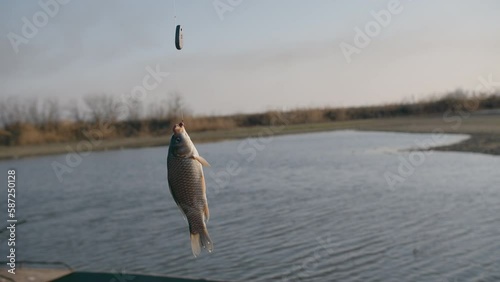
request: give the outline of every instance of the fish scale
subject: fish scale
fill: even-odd
[[[171,188],[171,192],[175,200],[185,215],[189,223],[191,233],[197,234],[204,230],[205,226],[203,218],[203,213],[204,209],[207,204],[205,200],[204,191],[201,189],[196,189],[196,187],[203,187],[203,171],[200,163],[193,159],[188,159],[173,157],[168,159],[168,180],[171,187],[184,187],[180,189]]]
[[[209,215],[208,205],[206,197],[206,188],[202,165],[209,165],[199,154],[186,131],[183,122],[174,126],[169,148],[167,160],[167,170],[168,182],[171,193],[176,203],[184,215],[188,222],[190,234],[192,250],[195,257],[199,255],[203,246],[210,253],[213,249],[213,244],[209,236],[206,225]]]

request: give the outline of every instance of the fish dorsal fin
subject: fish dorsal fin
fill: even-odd
[[[210,164],[202,157],[198,155],[194,155],[196,156],[191,157],[196,160],[202,164],[204,166],[210,167]]]

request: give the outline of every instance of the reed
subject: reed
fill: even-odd
[[[72,105],[64,106],[53,99],[39,100],[41,99],[25,100],[10,98],[0,100],[0,146],[34,145],[76,141],[86,139],[84,132],[95,130],[104,122],[113,129],[102,133],[102,139],[115,139],[135,137],[155,137],[169,134],[172,126],[180,121],[180,115],[184,112],[184,121],[189,125],[189,132],[198,132],[272,125],[279,113],[290,124],[302,124],[383,118],[435,115],[450,112],[466,112],[489,109],[500,109],[500,93],[486,94],[473,94],[459,90],[433,97],[414,102],[405,102],[371,106],[327,108],[304,108],[285,111],[273,111],[251,114],[237,114],[221,116],[193,116],[184,105],[181,96],[177,95],[162,103],[155,103],[146,107],[139,102],[130,104],[126,115],[120,115],[117,110],[117,101],[111,95],[94,95],[82,98],[83,107]]]

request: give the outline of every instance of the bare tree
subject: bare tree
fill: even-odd
[[[5,131],[2,132],[1,144],[6,145],[10,145],[17,144],[19,137],[21,133],[21,125],[24,121],[24,110],[20,103],[18,99],[14,97],[8,97],[0,102],[0,125]]]
[[[137,121],[141,118],[142,114],[143,105],[141,101],[139,100],[130,100],[128,104],[128,115],[127,120],[133,121]]]
[[[153,119],[164,120],[168,118],[168,113],[167,102],[166,100],[162,100],[160,101],[151,103],[149,106],[149,111],[148,117]]]
[[[67,107],[68,111],[68,115],[67,116],[71,118],[74,121],[78,123],[79,123],[85,120],[85,113],[83,112],[78,100],[74,99],[76,100],[72,100],[70,104]]]
[[[36,126],[40,126],[42,123],[42,115],[39,109],[38,103],[38,99],[36,98],[32,98],[34,99],[30,99],[26,100],[24,106],[21,106],[21,111],[23,116],[25,116],[26,122],[30,123]]]
[[[10,125],[19,124],[25,122],[26,120],[25,116],[26,112],[26,107],[22,105],[16,97],[9,97],[0,101],[0,122],[1,126],[5,127]]]
[[[53,98],[49,98],[40,102],[37,98],[26,100],[23,105],[18,105],[16,111],[16,116],[20,116],[18,120],[22,122],[27,122],[39,128],[47,129],[50,128],[57,128],[61,118],[59,104],[57,100]]]
[[[89,110],[91,119],[92,121],[97,123],[105,120],[108,121],[116,121],[117,117],[116,103],[114,97],[110,95],[103,94],[101,95],[93,95],[84,97],[83,100],[85,104]]]
[[[41,126],[47,129],[57,129],[59,126],[61,115],[60,110],[59,103],[56,99],[52,98],[51,98],[44,100],[41,106],[41,110],[40,108],[41,116]]]
[[[173,92],[169,98],[168,102],[168,118],[171,119],[177,120],[182,119],[184,115],[188,115],[189,111],[185,104],[184,100],[181,94],[177,93],[178,92]]]

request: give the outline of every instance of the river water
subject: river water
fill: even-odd
[[[443,144],[456,142],[467,137],[458,135],[437,136],[429,134],[416,134],[337,131],[332,132],[283,136],[271,138],[238,140],[197,145],[198,150],[213,166],[205,169],[211,218],[207,225],[216,249],[212,254],[204,253],[197,259],[192,257],[187,225],[171,197],[166,180],[166,147],[138,149],[92,153],[59,179],[53,169],[54,162],[66,164],[66,155],[51,156],[0,162],[0,172],[5,175],[8,168],[17,168],[17,217],[26,221],[17,227],[17,255],[19,260],[66,262],[77,270],[129,272],[237,281],[500,281],[500,158],[481,154],[442,152],[420,152],[405,150],[420,144]],[[1,197],[6,200],[6,181],[2,181]],[[4,231],[0,251],[7,254]],[[6,203],[2,200],[1,211],[6,211]]]

